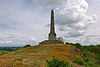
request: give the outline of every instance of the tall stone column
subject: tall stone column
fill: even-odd
[[[52,8],[51,13],[51,17],[50,28],[50,32],[48,36],[48,40],[45,40],[41,42],[38,43],[40,44],[63,44],[65,43],[61,41],[56,39],[55,27],[54,22],[54,12]]]
[[[56,40],[56,36],[54,23],[54,12],[52,8],[51,13],[51,18],[50,29],[49,38],[47,39],[52,40]]]

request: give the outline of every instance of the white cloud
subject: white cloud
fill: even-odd
[[[45,16],[47,16],[46,13],[43,12],[35,6],[38,6],[33,4],[35,3],[31,2],[26,1],[28,2],[25,1],[27,0],[18,0],[14,1],[12,0],[8,1],[0,0],[0,16],[6,16],[4,15],[8,14],[8,16],[4,18],[0,17],[0,39],[3,39],[4,41],[7,40],[11,40],[14,42],[10,44],[14,45],[18,45],[16,44],[25,45],[27,43],[29,43],[29,40],[34,43],[30,43],[33,45],[36,44],[34,45],[38,44],[37,40],[35,43],[31,38],[32,37],[36,37],[34,38],[38,39],[38,41],[44,38],[45,40],[44,33],[45,32],[47,32],[45,27],[44,27],[48,21],[48,17]]]
[[[33,42],[38,43],[40,41],[37,39],[32,37],[31,39]]]
[[[96,18],[95,17],[94,15],[93,17],[91,16],[86,15],[86,14],[88,7],[88,3],[84,0],[69,0],[69,1],[65,7],[64,8],[60,8],[57,10],[56,11],[56,23],[59,27],[60,25],[60,30],[61,28],[65,30],[61,30],[66,32],[67,31],[69,32],[64,35],[68,35],[72,37],[73,35],[75,37],[80,36],[84,34],[86,29],[87,29],[88,26],[91,26],[89,25],[95,23]],[[66,28],[71,28],[69,30]]]
[[[84,34],[88,26],[89,26],[94,23],[95,23],[96,19],[97,18],[93,15],[94,16],[89,16],[86,14],[88,7],[88,3],[84,0],[63,0],[65,1],[59,0],[41,0],[43,1],[37,0],[40,2],[41,2],[44,8],[46,7],[49,8],[47,7],[52,8],[56,9],[55,10],[55,21],[58,26],[59,26],[59,30],[62,31],[66,31],[64,32],[68,31],[66,32],[68,33],[64,34],[72,37],[73,36],[78,37],[76,36],[80,36]]]
[[[57,27],[55,28],[59,28],[60,31],[57,31],[57,36],[58,34],[63,35],[69,38],[70,40],[74,42],[81,42],[81,40],[77,40],[77,41],[74,39],[72,37],[73,37],[77,38],[77,36],[83,36],[86,31],[86,30],[91,24],[95,23],[96,17],[95,19],[95,15],[91,16],[86,15],[89,14],[93,9],[87,13],[88,5],[88,3],[84,0],[51,0],[8,0],[0,0],[0,38],[2,41],[13,41],[13,42],[9,44],[15,45],[19,45],[17,44],[24,45],[29,44],[29,43],[33,44],[37,44],[38,42],[42,40],[47,39],[48,33],[49,33],[49,29],[45,27],[44,26],[49,23],[50,15],[50,10],[53,9],[55,10],[55,20]],[[83,38],[82,43],[84,42],[84,39]],[[92,12],[90,15],[93,14]],[[68,37],[71,37],[71,39]],[[98,12],[99,14],[99,9]],[[2,17],[3,15],[3,19]],[[48,24],[47,26],[49,26]],[[97,27],[96,29],[98,29]],[[3,43],[5,42],[1,42]],[[97,9],[97,6],[96,7]],[[99,28],[99,25],[98,26]]]
[[[0,44],[8,44],[14,42],[12,41],[0,41]]]
[[[53,9],[51,8],[55,9],[55,21],[57,25],[58,26],[60,31],[63,32],[62,36],[63,34],[66,38],[67,37],[66,39],[65,37],[66,41],[72,42],[76,42],[74,43],[78,42],[82,44],[89,44],[87,45],[91,44],[95,44],[99,43],[97,39],[96,41],[96,39],[91,37],[91,40],[89,36],[89,39],[85,38],[88,37],[86,34],[85,35],[87,28],[92,24],[96,23],[96,15],[93,14],[93,13],[89,15],[87,14],[88,8],[88,2],[87,4],[86,0],[62,0],[64,1],[60,0],[36,0],[39,1],[41,4],[43,9],[44,8],[48,8]],[[78,37],[79,36],[81,37]]]
[[[65,39],[67,42],[74,43],[80,43],[82,45],[95,45],[100,44],[100,35],[87,35],[83,36],[74,38],[76,37],[68,37]]]

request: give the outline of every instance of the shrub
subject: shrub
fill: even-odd
[[[72,62],[77,64],[79,65],[82,65],[88,67],[100,67],[99,64],[96,64],[89,60],[89,58],[85,57],[84,60],[80,59],[81,58],[77,58]]]
[[[84,65],[84,61],[79,58],[76,58],[73,62],[73,63],[77,63],[79,65]]]
[[[47,67],[73,67],[67,60],[67,62],[63,60],[60,60],[56,58],[55,57],[54,55],[53,58],[51,61],[47,60],[46,59]]]
[[[85,62],[88,62],[89,60],[88,56],[87,58],[86,56],[84,59]]]
[[[67,44],[68,46],[69,42],[66,42],[65,45]]]
[[[32,47],[30,46],[32,45],[28,44],[24,46],[24,48],[28,47]]]
[[[75,47],[80,48],[82,47],[80,43],[76,43],[75,46]]]
[[[99,65],[92,62],[93,61],[88,61],[85,66],[88,67],[100,67]]]

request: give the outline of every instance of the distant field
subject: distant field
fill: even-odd
[[[23,47],[0,47],[0,55],[2,55],[6,53],[8,53],[14,51],[15,51],[22,48]]]

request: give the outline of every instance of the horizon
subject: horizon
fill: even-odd
[[[82,45],[95,45],[100,44],[100,28],[100,18],[100,8],[97,7],[100,6],[100,1],[98,0],[63,0],[65,1],[57,0],[14,0],[0,0],[0,37],[0,47],[3,46],[24,46],[28,44],[33,45],[31,46],[38,45],[40,41],[46,40],[48,39],[48,35],[49,31],[51,9],[54,9],[55,13],[55,28],[57,36],[58,37],[60,36],[64,38],[65,42],[74,43],[79,43]]]

